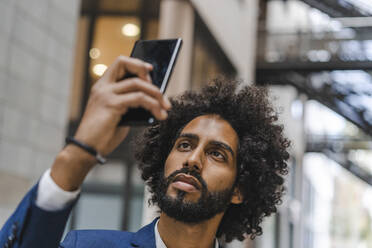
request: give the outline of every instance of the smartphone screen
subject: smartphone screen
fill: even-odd
[[[171,75],[174,66],[177,58],[177,56],[182,44],[182,39],[168,39],[166,40],[140,40],[136,42],[131,54],[131,57],[137,58],[153,65],[153,69],[150,73],[152,83],[158,87],[162,93],[164,93]],[[148,125],[153,123],[155,119],[150,112],[142,108],[129,109],[129,110],[122,118],[119,125]],[[134,77],[137,75],[127,74],[123,78]]]
[[[153,69],[150,73],[151,79],[152,77],[153,84],[160,88],[160,89],[163,94],[171,73],[172,68],[176,58],[178,49],[175,48],[180,45],[180,39],[173,39],[171,40],[157,40],[137,41],[130,57],[138,58],[153,65]]]

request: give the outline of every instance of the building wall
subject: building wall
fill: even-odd
[[[0,226],[3,224],[27,190],[53,162],[55,156],[63,145],[66,129],[71,77],[72,75],[76,24],[79,13],[80,1],[74,0],[32,0],[0,0],[0,139]]]
[[[255,58],[256,42],[256,36],[258,13],[258,0],[233,0],[229,1],[217,0],[206,0],[202,1],[196,0],[192,0],[190,1],[208,27],[223,50],[232,63],[236,68],[238,73],[238,77],[242,78],[245,82],[252,83],[254,80]]]

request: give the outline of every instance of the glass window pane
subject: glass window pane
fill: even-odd
[[[120,229],[121,221],[122,201],[120,196],[113,195],[95,194],[82,194],[79,200],[76,210],[76,224],[74,229]]]
[[[99,76],[103,74],[105,68],[111,64],[120,55],[129,56],[134,45],[135,41],[139,39],[141,30],[139,17],[116,17],[102,16],[97,19],[93,43],[90,52],[91,64],[90,73],[93,79],[98,79]]]
[[[117,185],[122,185],[125,181],[127,168],[124,164],[124,163],[117,161],[110,161],[110,160],[103,166],[97,166],[92,169],[89,173],[84,183],[95,184]]]
[[[372,191],[371,187],[354,176],[335,162],[326,157],[324,154],[316,153],[307,153],[304,158],[304,172],[309,184],[312,189],[311,204],[303,204],[312,206],[305,211],[306,227],[308,232],[307,236],[314,245],[306,247],[336,247],[340,248],[357,247],[372,247]],[[305,190],[304,195],[305,199],[309,197]],[[304,240],[305,244],[309,240]]]
[[[133,194],[130,204],[130,209],[129,222],[128,231],[130,231],[135,232],[141,228],[142,213],[143,203],[143,194],[135,194],[134,196]],[[143,193],[143,189],[142,188],[140,192]]]

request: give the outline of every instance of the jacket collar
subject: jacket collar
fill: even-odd
[[[133,247],[150,248],[155,248],[156,246],[154,229],[156,223],[159,218],[154,219],[151,223],[145,226],[132,235],[131,244]]]
[[[160,217],[157,217],[149,224],[143,227],[135,233],[134,233],[132,238],[131,241],[131,246],[133,247],[146,248],[156,248],[155,233],[155,226],[159,218]],[[217,243],[216,247],[220,247],[221,246]]]

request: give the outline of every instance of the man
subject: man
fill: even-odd
[[[227,242],[236,239],[242,240],[246,235],[252,238],[263,233],[260,225],[262,218],[276,211],[275,205],[279,203],[283,192],[283,177],[287,172],[288,147],[290,143],[282,135],[283,128],[276,124],[277,116],[267,99],[267,91],[249,85],[238,91],[238,83],[216,81],[198,93],[187,92],[179,97],[168,101],[151,82],[149,73],[152,69],[151,65],[135,59],[120,56],[98,82],[94,85],[82,120],[74,137],[57,156],[51,169],[44,174],[39,182],[25,197],[15,212],[7,222],[0,233],[0,247],[44,247],[85,248],[106,247],[110,248],[123,247],[218,247],[217,238],[221,237]],[[121,143],[128,133],[129,127],[117,127],[121,117],[130,107],[142,107],[148,109],[159,121],[147,129],[142,138],[138,142],[138,148],[136,152],[143,178],[147,183],[152,194],[151,203],[159,205],[161,212],[159,217],[136,233],[103,230],[75,231],[70,232],[63,242],[59,244],[69,213],[76,200],[81,185],[87,174],[101,157],[91,155],[97,152],[101,155],[107,155]],[[119,81],[126,72],[135,73],[138,77]]]

